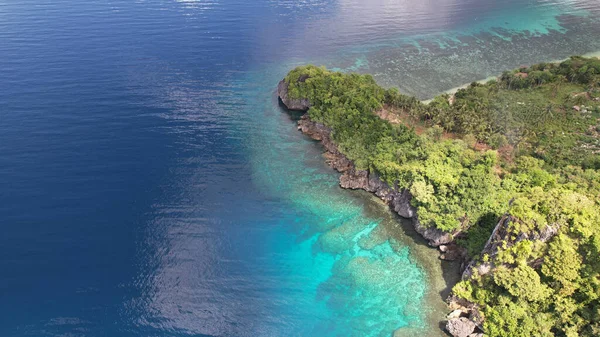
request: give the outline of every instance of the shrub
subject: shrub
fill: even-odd
[[[509,143],[507,139],[504,135],[496,133],[497,134],[494,134],[489,138],[488,143],[492,148],[493,149],[498,149],[508,145]]]

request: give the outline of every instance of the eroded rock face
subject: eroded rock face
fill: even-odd
[[[368,190],[369,182],[369,172],[360,170],[351,169],[346,172],[340,177],[340,187],[348,189],[361,189]]]
[[[290,110],[303,111],[307,111],[310,107],[310,101],[306,98],[294,99],[289,97],[288,89],[290,85],[284,80],[279,82],[277,89],[278,95],[284,105]]]
[[[401,217],[409,219],[416,216],[416,210],[410,203],[412,196],[409,191],[403,190],[402,192],[394,196],[392,202],[392,206],[395,212],[397,212]]]
[[[453,241],[456,233],[450,233],[442,231],[434,227],[425,227],[419,222],[418,217],[413,217],[413,226],[418,233],[422,236],[429,241],[429,245],[436,247],[441,245],[445,245]]]
[[[485,245],[480,255],[487,255],[491,257],[495,257],[501,249],[501,247],[510,247],[524,240],[547,242],[557,235],[560,228],[558,224],[547,225],[540,230],[533,230],[529,232],[523,232],[516,236],[512,235],[509,229],[512,221],[520,221],[507,213],[499,221]],[[470,262],[463,272],[462,279],[467,281],[473,274],[474,270],[477,270],[477,274],[481,276],[488,274],[493,270],[494,266],[493,260],[489,262],[479,262],[475,259]]]
[[[325,138],[329,138],[329,130],[322,124],[311,121],[308,116],[304,115],[298,123],[298,129],[311,138],[315,140],[321,141]]]
[[[439,248],[442,253],[443,253],[440,257],[441,259],[449,261],[463,260],[467,258],[467,253],[466,249],[460,246],[455,243],[451,243],[447,245],[440,245]]]
[[[386,202],[390,202],[394,197],[395,192],[384,182],[380,178],[376,173],[369,173],[369,179],[367,189],[370,192],[375,194],[379,197]]]
[[[330,152],[326,152],[324,155],[327,164],[331,167],[338,171],[338,172],[343,173],[353,169],[353,165],[351,161],[344,156],[337,155]]]
[[[452,336],[457,337],[468,337],[473,334],[476,328],[475,323],[464,317],[457,318],[453,318],[448,320],[446,325],[446,329]]]

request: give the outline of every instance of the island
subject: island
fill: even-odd
[[[600,336],[600,58],[572,57],[560,63],[542,63],[509,71],[485,83],[475,82],[453,93],[443,94],[426,103],[395,90],[380,87],[370,75],[340,73],[311,65],[295,68],[280,82],[277,89],[280,100],[288,109],[305,111],[297,126],[302,132],[323,144],[327,163],[341,173],[340,186],[349,189],[362,189],[377,195],[402,217],[410,219],[414,227],[431,245],[440,249],[442,259],[462,261],[462,280],[453,286],[445,327],[455,337]]]

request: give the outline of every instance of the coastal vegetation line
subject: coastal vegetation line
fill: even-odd
[[[506,72],[496,79],[483,84],[475,82],[453,94],[441,94],[426,104],[395,89],[382,89],[369,75],[345,74],[309,65],[293,69],[280,84],[278,90],[283,103],[290,109],[309,111],[300,122],[301,130],[324,143],[330,165],[342,173],[341,187],[364,189],[375,193],[390,204],[397,213],[412,220],[418,232],[445,253],[443,258],[464,260],[463,280],[454,286],[449,302],[452,312],[448,318],[447,328],[453,335],[524,336],[600,336],[600,60],[596,58],[573,57],[561,63],[543,63]]]

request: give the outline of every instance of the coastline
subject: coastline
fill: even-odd
[[[330,129],[319,123],[312,121],[308,115],[304,114],[298,122],[297,129],[305,135],[318,142],[324,150],[323,156],[329,167],[340,173],[340,188],[353,191],[360,197],[366,199],[367,205],[372,207],[378,214],[386,217],[386,230],[391,238],[401,241],[411,248],[411,253],[427,273],[428,277],[428,289],[426,297],[426,301],[429,305],[424,312],[427,336],[447,336],[444,328],[446,316],[449,312],[448,299],[454,285],[461,280],[466,261],[458,256],[446,259],[445,255],[461,255],[457,253],[440,253],[439,247],[448,247],[441,243],[448,243],[452,240],[451,236],[440,239],[439,233],[432,234],[419,224],[416,216],[416,212],[410,204],[410,199],[404,194],[391,188],[384,182],[374,175],[369,176],[368,172],[356,170],[353,162],[337,150],[337,146],[329,139]],[[422,335],[424,329],[400,328],[392,335],[396,337]],[[439,254],[431,254],[433,249]],[[368,196],[363,193],[369,192]]]
[[[459,261],[446,261],[440,263],[440,254],[436,254],[435,249],[428,245],[421,235],[415,231],[410,222],[390,211],[389,206],[378,197],[363,190],[347,190],[352,196],[364,203],[366,215],[382,219],[381,224],[389,238],[399,242],[409,249],[411,258],[420,266],[427,276],[427,289],[422,301],[423,305],[422,309],[424,328],[414,328],[404,327],[395,331],[392,337],[412,337],[417,336],[440,337],[449,336],[444,332],[443,321],[449,311],[446,299],[449,295],[453,284],[459,281],[461,277]],[[314,146],[322,146],[320,143]]]
[[[390,120],[385,116],[380,115],[376,110],[382,106],[377,104],[367,105],[361,99],[376,101],[380,104],[388,103],[404,109],[408,106],[405,99],[395,91],[385,91],[385,99],[379,96],[359,95],[356,99],[352,94],[364,90],[360,85],[370,88],[378,94],[377,86],[371,77],[366,76],[348,84],[349,89],[338,84],[336,76],[355,79],[354,75],[346,75],[327,73],[325,69],[312,66],[308,66],[304,68],[297,68],[278,84],[278,95],[281,103],[289,110],[306,112],[312,107],[307,97],[314,97],[316,103],[314,111],[310,110],[310,114],[303,114],[298,123],[298,129],[305,135],[320,142],[325,150],[324,157],[327,164],[341,174],[339,178],[339,186],[345,189],[367,191],[380,199],[388,208],[393,210],[393,214],[400,218],[396,218],[397,227],[411,228],[414,235],[428,241],[429,246],[438,247],[442,254],[438,258],[458,262],[449,269],[451,274],[462,274],[457,278],[444,278],[447,291],[440,291],[439,295],[445,299],[447,305],[444,312],[451,314],[428,314],[428,320],[438,317],[430,326],[439,326],[441,331],[445,330],[454,336],[462,336],[479,337],[484,333],[484,310],[495,310],[494,303],[483,302],[473,295],[470,287],[477,289],[477,284],[473,285],[472,277],[476,282],[481,277],[496,276],[491,273],[497,269],[496,274],[502,275],[504,264],[507,260],[502,260],[505,256],[500,254],[507,251],[508,247],[521,247],[518,245],[547,244],[559,233],[560,223],[548,213],[540,212],[539,216],[542,222],[536,222],[538,212],[532,215],[519,213],[518,206],[514,212],[512,208],[506,209],[501,206],[507,204],[512,207],[515,197],[510,200],[502,195],[498,198],[504,204],[496,206],[501,212],[493,214],[497,220],[489,220],[485,226],[493,226],[493,230],[490,235],[475,237],[477,241],[487,238],[485,244],[477,242],[475,248],[464,244],[458,245],[455,241],[467,226],[439,226],[450,232],[443,231],[434,226],[428,228],[420,224],[416,208],[412,206],[411,201],[414,194],[417,201],[422,202],[421,195],[428,193],[419,186],[402,184],[401,186],[411,186],[409,191],[408,187],[400,188],[398,181],[403,181],[412,177],[407,178],[385,175],[395,166],[390,167],[379,163],[387,163],[386,159],[380,159],[380,149],[367,148],[367,153],[374,153],[371,157],[353,152],[354,144],[372,144],[370,137],[387,136],[382,143],[376,145],[389,143],[395,139],[390,135],[389,125],[379,119]],[[535,80],[539,79],[540,67],[544,69],[551,80],[559,81],[565,76],[571,76],[575,70],[581,69],[585,72],[589,67],[591,74],[597,74],[592,71],[598,69],[598,57],[600,52],[586,54],[587,60],[580,57],[573,57],[570,62],[558,65],[553,65],[561,61],[545,63],[528,67],[522,70],[516,70],[512,73],[503,73],[502,77],[492,77],[478,82],[485,83],[497,78],[499,82],[506,84],[507,80],[509,89],[514,82],[517,87],[523,82],[532,86]],[[523,269],[539,281],[540,275],[534,268],[538,268],[544,260],[536,259],[532,259],[525,265],[521,263],[504,272],[514,276]],[[328,100],[328,96],[323,96],[323,87],[327,88],[328,80],[339,85],[330,84],[333,88],[330,92],[337,93],[342,92],[342,104],[335,105],[334,99]],[[497,325],[502,326],[504,321],[494,321],[496,312],[492,311],[485,323],[492,326],[486,325],[485,329],[491,331],[498,331]],[[410,147],[392,147],[391,156],[407,151],[412,154]],[[596,77],[589,78],[589,76],[580,78],[576,83],[598,83]],[[419,208],[423,221],[428,220],[429,208]],[[590,101],[598,101],[597,93],[589,93],[584,98]],[[506,193],[530,193],[529,190],[500,190]],[[301,91],[303,84],[310,77],[315,77],[315,80],[303,86],[308,93]],[[519,230],[519,235],[514,235],[514,224],[518,226],[529,226]],[[355,123],[362,123],[365,119],[366,131],[357,127]],[[571,196],[585,199],[585,195],[580,195],[578,191],[573,191]],[[464,99],[463,95],[452,96],[449,105],[453,104],[454,99]],[[334,142],[331,137],[333,130],[335,130],[339,143]],[[539,282],[542,289],[555,289],[552,285],[546,285]],[[521,80],[534,70],[538,73],[532,73],[532,80]],[[360,121],[353,120],[355,110],[359,111]],[[526,203],[525,198],[521,196],[514,204]],[[493,300],[505,295],[498,290]],[[471,260],[468,256],[482,256],[481,260],[475,258]],[[404,335],[406,332],[397,331],[394,336]],[[577,93],[583,90],[594,90],[583,88],[579,85]],[[455,92],[470,85],[465,85],[454,89]],[[476,249],[477,255],[473,252],[467,255],[467,247],[470,251]],[[437,262],[435,264],[443,269],[445,264]],[[568,238],[569,242],[577,242],[577,238]],[[511,278],[510,286],[518,287]],[[494,83],[488,85],[497,88],[500,84]],[[572,93],[568,92],[565,97],[572,98]],[[331,115],[325,116],[323,111],[331,112]],[[558,181],[560,177],[548,175]],[[471,195],[467,195],[468,200],[474,200]],[[429,273],[433,264],[427,265]],[[596,112],[599,106],[591,106]],[[493,181],[489,184],[484,186],[495,186]],[[404,144],[402,139],[398,139],[399,144]],[[435,256],[428,251],[428,257]],[[556,329],[562,329],[556,322]],[[476,86],[468,90],[478,90]],[[574,106],[575,110],[579,111],[579,106]],[[468,175],[466,182],[472,181]],[[583,186],[587,192],[590,187]],[[357,165],[365,168],[358,170]],[[577,100],[569,104],[578,104]],[[356,159],[356,165],[350,158]],[[403,235],[409,235],[405,229]],[[530,328],[536,331],[542,328]],[[520,293],[514,294],[510,294],[518,297]],[[419,102],[413,98],[411,102]],[[354,125],[349,123],[348,120],[353,121]],[[421,146],[417,144],[411,144],[411,146]],[[527,184],[526,188],[534,188]],[[355,137],[346,135],[352,135],[357,132]],[[424,262],[429,260],[421,257]],[[520,255],[516,257],[527,259]],[[513,262],[523,260],[508,260]],[[509,286],[498,284],[505,288]],[[432,301],[439,300],[438,296]],[[581,74],[580,70],[574,74]],[[333,104],[333,108],[326,105]],[[486,152],[486,156],[493,152]],[[469,209],[465,208],[465,215]],[[494,258],[498,256],[498,263]],[[527,178],[534,179],[533,175]],[[479,244],[483,245],[480,251]],[[579,98],[580,94],[573,96]],[[376,117],[372,115],[375,110]],[[343,154],[348,152],[348,157]],[[433,105],[433,109],[439,108]],[[379,123],[385,123],[382,127]],[[590,127],[596,127],[593,123]],[[552,194],[549,198],[555,198]],[[422,203],[416,203],[420,207]],[[444,224],[444,218],[440,219]],[[588,315],[584,312],[580,315]],[[375,162],[375,164],[364,164],[369,163]],[[464,281],[457,285],[460,280]],[[364,83],[359,81],[365,79]],[[348,114],[347,110],[353,112]],[[592,214],[596,211],[590,210]],[[559,318],[555,320],[560,323]],[[489,189],[483,192],[488,193]],[[489,170],[493,170],[492,165]],[[531,175],[529,171],[524,171]],[[416,239],[417,244],[420,239]],[[451,288],[455,288],[453,293]],[[386,181],[390,181],[389,185]]]
[[[417,211],[410,203],[412,197],[409,191],[405,190],[400,190],[396,187],[391,187],[385,182],[381,180],[377,174],[362,170],[357,170],[353,161],[349,159],[339,151],[337,145],[330,139],[331,129],[320,123],[312,121],[306,113],[303,115],[298,123],[298,130],[314,140],[320,141],[326,151],[324,156],[328,165],[335,170],[342,174],[340,177],[340,187],[353,190],[363,190],[372,193],[381,199],[385,203],[399,216],[411,222],[414,229],[417,232],[433,247],[439,247],[443,253],[454,240],[454,236],[459,232],[444,232],[436,228],[426,227],[420,224],[417,215]]]

